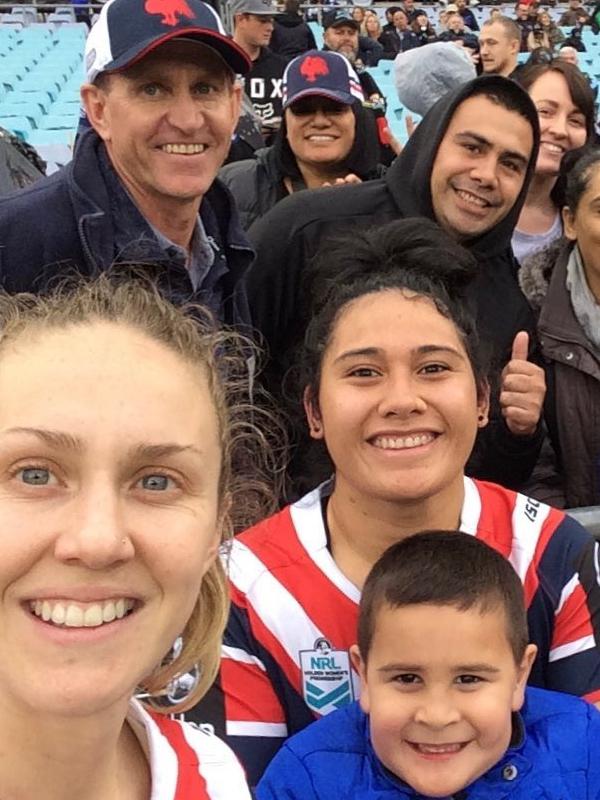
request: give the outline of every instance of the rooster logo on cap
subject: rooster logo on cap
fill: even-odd
[[[174,26],[178,24],[181,18],[186,17],[189,19],[194,19],[194,15],[186,0],[146,0],[144,6],[146,13],[151,14],[160,14],[162,17],[161,24],[169,26]]]
[[[310,83],[316,82],[318,76],[325,76],[329,74],[329,67],[324,58],[317,56],[307,56],[302,63],[300,67],[300,74]]]

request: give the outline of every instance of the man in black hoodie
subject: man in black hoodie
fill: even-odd
[[[300,0],[285,0],[284,13],[277,16],[270,44],[271,50],[289,60],[309,50],[318,48],[312,31],[304,19],[300,10]]]
[[[543,398],[543,373],[534,364],[527,364],[513,346],[517,332],[526,330],[533,341],[535,327],[532,313],[516,281],[516,265],[510,242],[536,162],[539,139],[538,116],[529,96],[513,82],[499,76],[480,76],[442,98],[426,115],[384,178],[359,185],[300,193],[282,202],[249,230],[258,257],[245,278],[254,323],[267,343],[271,360],[267,380],[275,390],[292,361],[293,348],[301,341],[308,317],[306,289],[308,263],[318,248],[326,247],[325,236],[351,227],[380,225],[393,219],[420,216],[435,220],[477,257],[479,272],[470,292],[482,339],[489,343],[499,385],[501,367],[506,366],[501,385],[492,386],[493,409],[490,425],[482,433],[469,469],[472,475],[516,487],[526,480],[537,458],[542,437],[537,424]]]

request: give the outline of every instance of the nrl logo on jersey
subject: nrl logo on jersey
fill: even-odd
[[[354,700],[354,692],[352,674],[349,655],[348,651],[332,649],[330,642],[324,638],[319,638],[315,642],[312,650],[305,650],[299,652],[302,677],[302,687],[304,700],[311,710],[320,715],[325,715],[348,704]]]

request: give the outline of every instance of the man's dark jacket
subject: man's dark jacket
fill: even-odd
[[[302,340],[308,317],[305,268],[318,249],[326,250],[325,235],[379,225],[395,219],[420,216],[435,220],[429,187],[433,163],[440,143],[457,106],[478,89],[491,94],[500,87],[509,93],[531,124],[535,141],[522,191],[510,213],[491,230],[462,244],[478,259],[478,274],[468,293],[476,315],[481,339],[489,344],[497,370],[509,361],[514,337],[519,330],[527,330],[534,340],[535,324],[531,310],[516,281],[516,262],[512,253],[511,237],[525,197],[537,156],[539,133],[537,114],[527,94],[513,82],[499,76],[482,76],[464,85],[441,99],[422,120],[401,154],[388,170],[384,178],[357,185],[301,193],[285,199],[250,229],[249,235],[257,250],[257,257],[245,279],[254,324],[264,337],[272,360],[269,384],[274,387],[291,364],[291,352]],[[488,427],[480,435],[474,456],[470,464],[470,474],[511,487],[519,486],[529,475],[539,452],[541,433],[531,437],[515,437],[506,427],[496,402]]]
[[[274,29],[269,46],[272,51],[289,60],[309,50],[317,48],[313,32],[300,14],[294,13],[279,14],[275,19]]]
[[[0,199],[0,284],[10,293],[43,291],[58,276],[74,270],[85,276],[92,276],[108,269],[117,261],[131,262],[137,260],[156,265],[159,282],[166,296],[178,303],[194,300],[210,306],[227,324],[245,325],[249,320],[247,301],[240,280],[252,260],[252,250],[240,225],[234,202],[228,190],[216,180],[202,199],[201,215],[207,234],[215,240],[228,268],[214,284],[208,276],[196,292],[184,266],[170,259],[141,215],[131,215],[140,221],[130,232],[132,246],[126,253],[117,249],[111,197],[105,174],[100,165],[100,148],[104,147],[94,130],[89,129],[79,139],[72,162],[61,170],[28,188]]]
[[[378,41],[382,45],[383,49],[382,59],[393,60],[400,53],[421,46],[421,41],[415,32],[410,27],[404,31],[400,31],[394,28],[392,31],[388,32],[383,31]]]

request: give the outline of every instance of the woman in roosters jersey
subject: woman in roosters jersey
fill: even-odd
[[[419,219],[392,223],[368,233],[358,233],[330,246],[318,266],[321,281],[314,291],[319,302],[306,335],[303,367],[306,378],[304,400],[311,436],[325,446],[333,466],[334,477],[294,504],[237,537],[229,561],[232,604],[220,671],[226,738],[246,765],[253,782],[286,737],[356,697],[358,685],[347,651],[355,641],[360,588],[372,565],[390,544],[423,529],[459,529],[482,539],[509,559],[525,585],[531,639],[539,650],[530,683],[600,701],[600,591],[598,587],[598,550],[588,532],[563,513],[500,486],[466,478],[463,471],[479,428],[486,424],[490,394],[473,325],[460,297],[474,270],[467,253],[432,223]],[[525,366],[521,365],[517,382],[504,381],[504,415],[526,421],[530,413]]]
[[[162,695],[171,694],[174,679],[199,663],[200,676],[187,704],[201,697],[217,671],[228,604],[227,584],[216,552],[231,526],[231,465],[237,394],[232,394],[224,363],[233,368],[231,342],[216,332],[209,312],[194,308],[195,319],[167,303],[151,285],[106,276],[42,299],[31,296],[0,297],[0,628],[3,656],[0,660],[0,794],[1,798],[60,800],[250,800],[244,771],[231,750],[211,733],[169,718],[159,707]],[[170,654],[174,640],[182,645]]]

